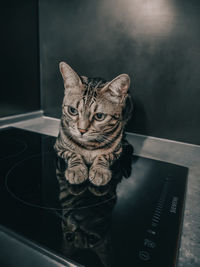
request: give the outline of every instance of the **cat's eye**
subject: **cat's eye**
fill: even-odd
[[[68,110],[69,114],[74,116],[78,115],[78,113],[77,109],[73,108],[75,107],[69,106],[68,105]]]
[[[93,245],[97,243],[99,242],[97,241],[101,240],[95,235],[94,234],[90,234],[88,237],[88,240],[91,245]]]
[[[68,232],[70,233],[66,233],[65,235],[65,239],[68,241],[73,241],[74,237],[74,233]]]
[[[107,114],[101,113],[96,113],[94,116],[95,119],[99,121],[101,121],[105,119],[106,115]]]

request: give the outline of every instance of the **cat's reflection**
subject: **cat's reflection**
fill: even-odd
[[[64,174],[65,168],[65,162],[60,158],[57,159],[57,174],[60,190],[59,198],[62,209],[60,214],[62,229],[63,242],[62,247],[62,251],[67,257],[79,262],[86,266],[95,266],[108,267],[112,266],[112,255],[111,232],[110,234],[112,215],[112,211],[117,200],[116,188],[124,175],[127,179],[131,172],[131,168],[132,154],[133,150],[131,146],[127,143],[124,149],[120,160],[116,162],[112,169],[113,176],[110,182],[106,186],[96,187],[88,182],[80,185],[71,185],[67,182]]]

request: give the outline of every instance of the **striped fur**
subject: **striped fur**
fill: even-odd
[[[72,184],[80,184],[89,178],[90,182],[97,186],[107,184],[111,178],[111,173],[110,168],[116,159],[120,157],[122,150],[121,142],[123,134],[124,127],[130,117],[132,110],[132,102],[128,90],[130,82],[129,76],[125,74],[120,75],[110,82],[107,82],[100,78],[88,78],[84,76],[80,76],[72,70],[70,66],[62,62],[60,65],[60,70],[64,81],[65,93],[62,108],[62,114],[59,134],[56,141],[55,148],[59,156],[67,160],[68,166],[65,175],[67,180]]]

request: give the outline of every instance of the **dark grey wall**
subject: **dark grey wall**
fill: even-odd
[[[7,0],[5,1],[1,1],[1,44],[1,83],[0,106],[0,117],[9,116],[40,109],[40,99],[39,76],[39,59],[38,36],[38,0],[22,0],[18,1],[14,0]]]
[[[135,105],[135,113],[128,127],[128,131],[148,135],[192,143],[200,144],[200,107],[199,103],[200,95],[199,85],[200,81],[199,75],[200,63],[200,2],[196,0],[97,0],[59,0],[40,0],[40,35],[41,69],[42,104],[46,114],[55,117],[59,117],[61,112],[61,105],[63,94],[63,85],[58,69],[58,63],[64,60],[69,64],[80,74],[93,77],[98,76],[110,79],[121,73],[128,73],[132,81],[131,91]]]

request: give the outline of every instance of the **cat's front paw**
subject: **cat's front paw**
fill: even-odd
[[[108,169],[96,166],[95,168],[95,166],[91,168],[89,172],[89,179],[91,183],[97,186],[101,186],[105,185],[110,181],[112,174],[110,170]]]
[[[80,184],[84,182],[86,179],[87,181],[88,175],[88,170],[86,166],[82,164],[79,164],[79,165],[72,167],[68,167],[65,172],[65,177],[67,181],[71,184]]]

